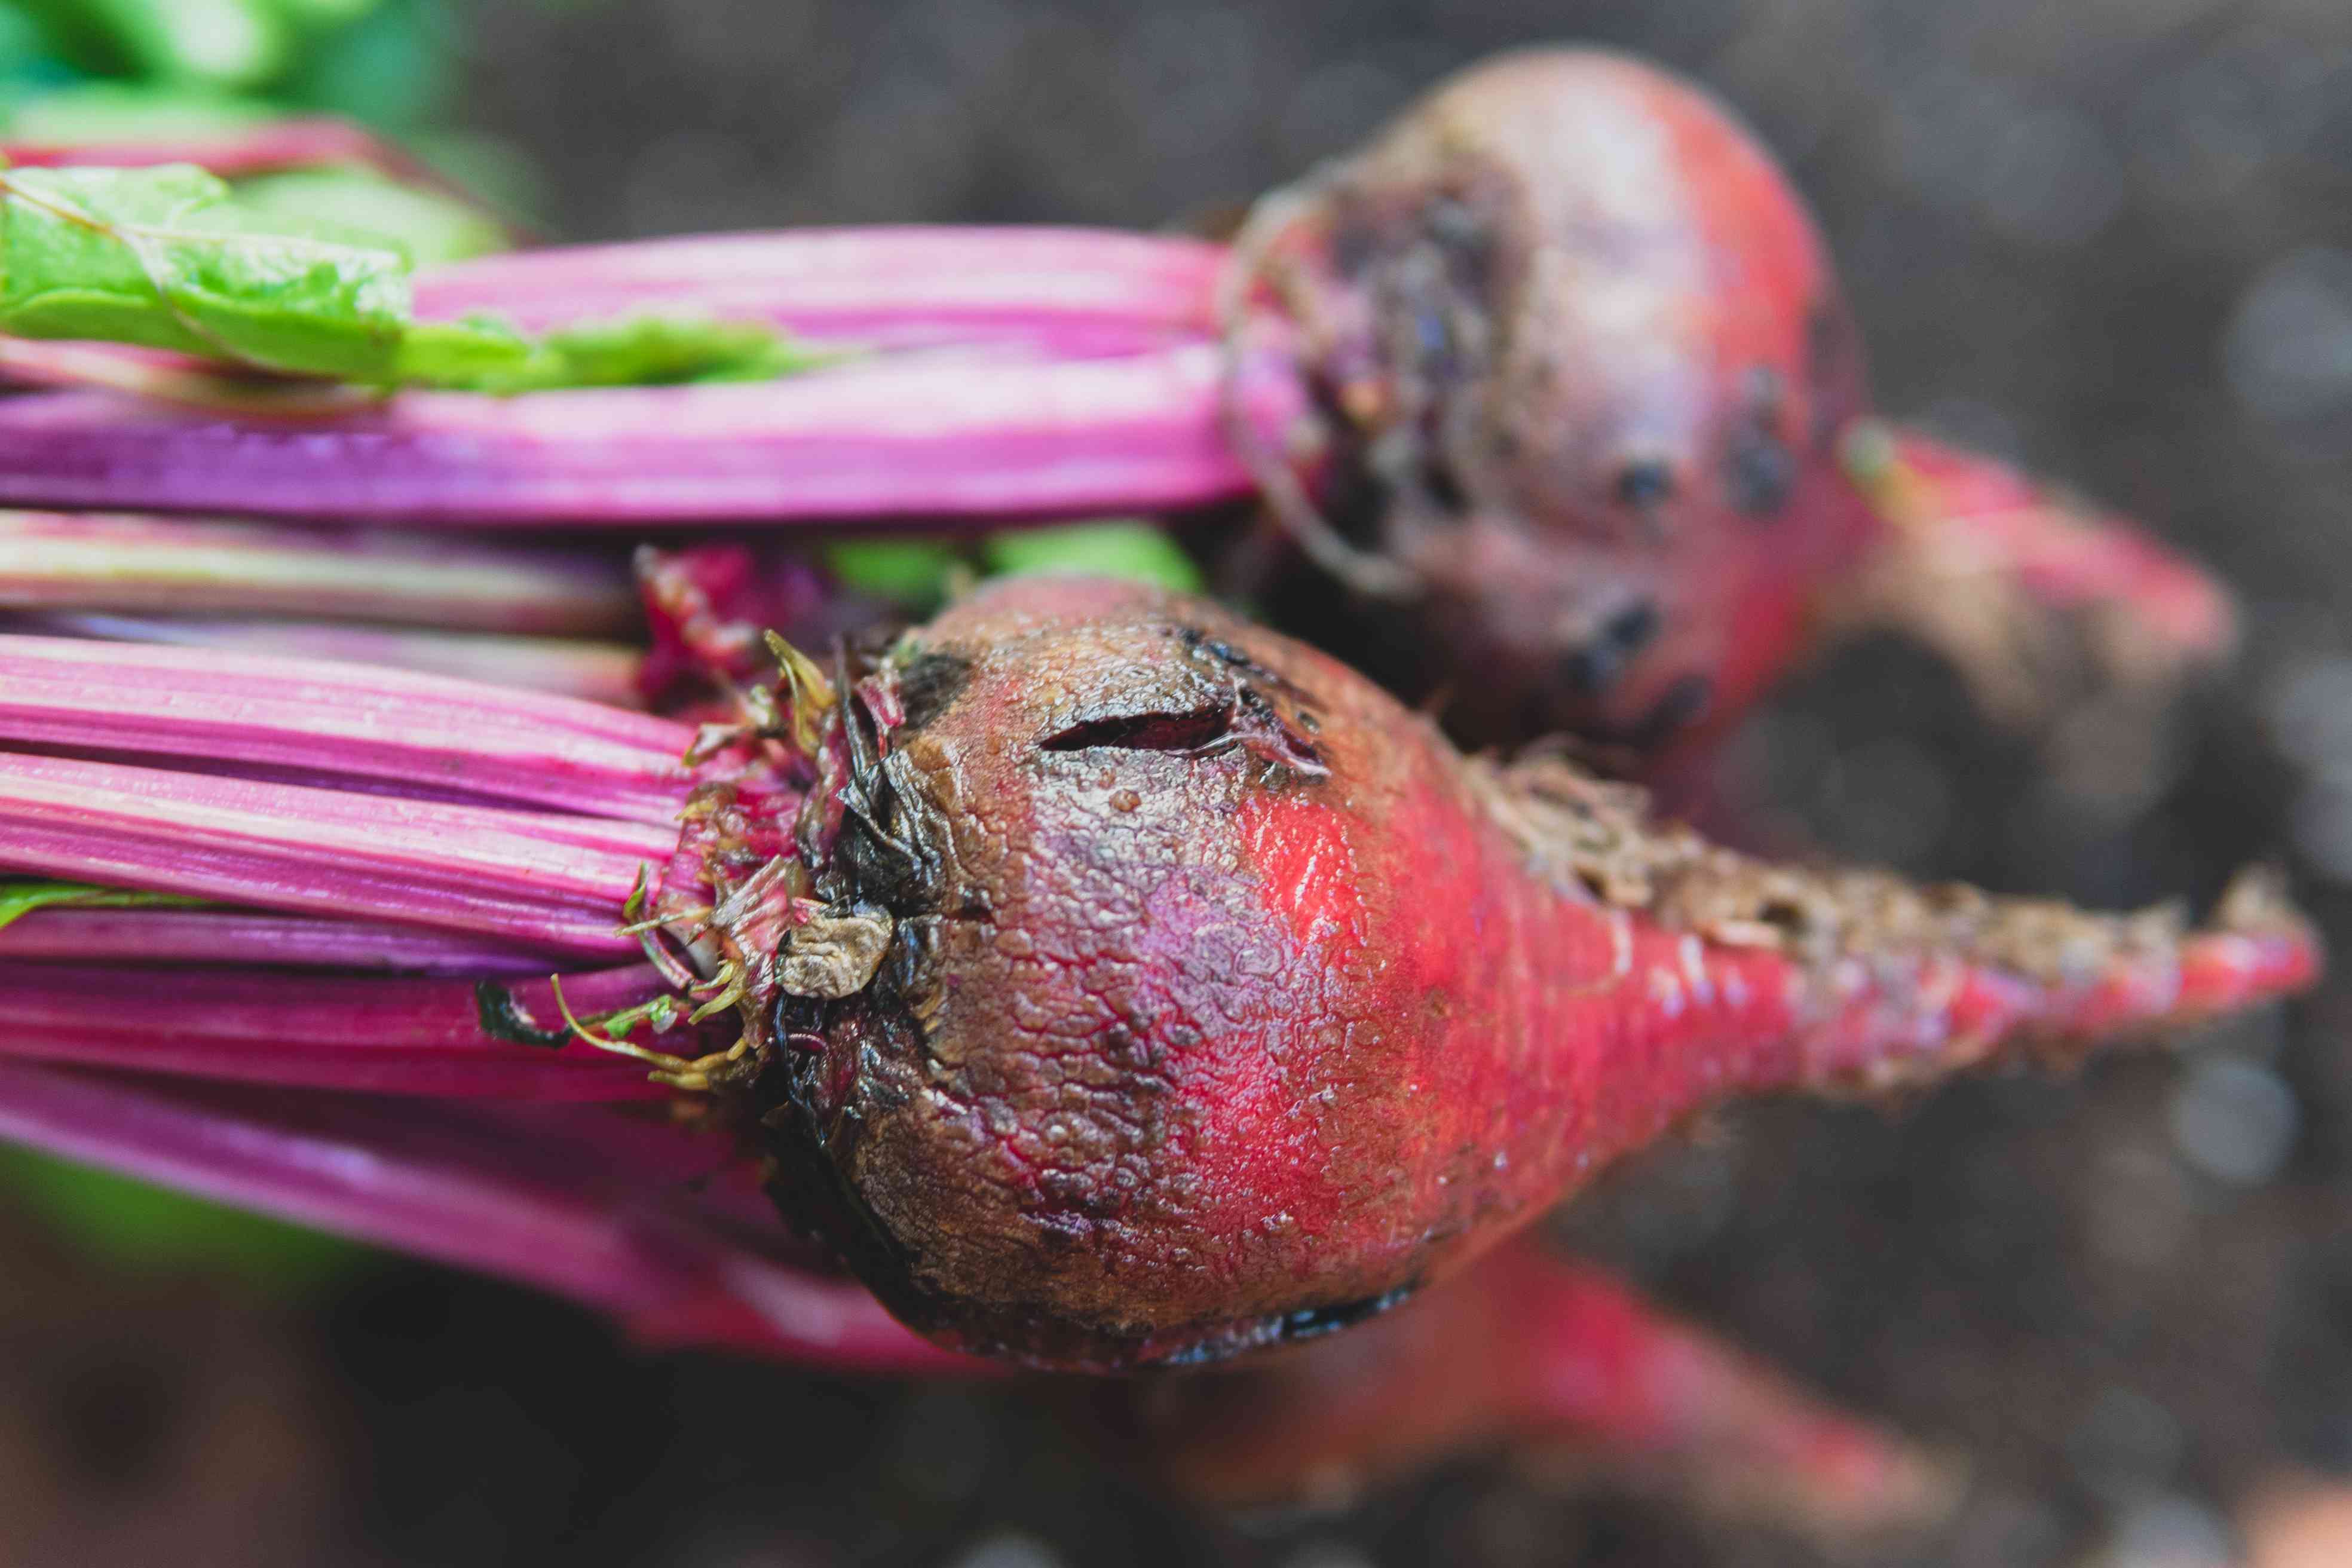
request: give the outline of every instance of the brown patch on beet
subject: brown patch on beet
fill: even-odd
[[[897,667],[898,688],[904,716],[901,727],[907,732],[919,731],[950,704],[971,676],[970,661],[953,654],[928,649],[900,662]]]

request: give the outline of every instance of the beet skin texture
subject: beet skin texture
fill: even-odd
[[[757,1082],[780,1202],[823,1234],[899,1317],[950,1346],[1045,1366],[1102,1371],[1203,1361],[1348,1326],[1439,1279],[1697,1108],[1746,1089],[1870,1091],[1927,1079],[2028,1042],[2052,1051],[2277,993],[2309,979],[2318,957],[2303,924],[2252,888],[2227,900],[2216,928],[2187,933],[2166,913],[2108,917],[1864,872],[1804,872],[1753,862],[1649,819],[1638,794],[1552,761],[1465,760],[1415,714],[1338,662],[1213,606],[1134,584],[1042,577],[988,587],[900,641],[835,712],[859,730],[843,830],[814,885],[845,911],[795,934],[810,943],[858,933],[857,963],[814,955],[792,973],[871,975],[865,984],[788,984],[774,1020],[780,1048]]]

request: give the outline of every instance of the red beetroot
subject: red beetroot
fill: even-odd
[[[2227,599],[2215,584],[2121,520],[2042,503],[1989,511],[1988,496],[2033,488],[1998,465],[1906,436],[1867,474],[1848,463],[1868,400],[1859,344],[1832,262],[1805,203],[1754,135],[1704,90],[1643,62],[1599,51],[1540,49],[1476,67],[1441,85],[1366,149],[1299,189],[1268,197],[1236,246],[1246,275],[1294,320],[1338,457],[1323,467],[1328,525],[1245,419],[1232,424],[1277,510],[1318,561],[1397,608],[1368,631],[1313,603],[1320,584],[1286,596],[1286,617],[1404,687],[1443,692],[1451,727],[1478,740],[1520,741],[1561,730],[1645,752],[1720,728],[1832,630],[1895,620],[1953,655],[2004,718],[1997,650],[1953,637],[1955,559],[1973,569],[1961,598],[1978,610],[1997,598],[2011,640],[2046,642],[2094,620],[2090,669],[2103,679],[2171,675],[2226,650]],[[1253,331],[1234,292],[1227,320],[1237,339]],[[1916,470],[1919,482],[1890,487],[1890,470]]]
[[[1828,254],[1801,200],[1752,134],[1706,93],[1649,65],[1605,53],[1549,49],[1510,56],[1445,82],[1370,146],[1299,194],[1269,200],[1240,243],[1243,255],[1304,325],[1308,359],[1362,469],[1380,479],[1369,584],[1413,603],[1412,635],[1455,683],[1451,700],[1474,731],[1520,736],[1557,729],[1651,743],[1738,708],[1798,651],[1812,592],[1861,557],[1872,523],[1835,463],[1836,435],[1864,406],[1863,366]]]
[[[812,872],[829,915],[786,936],[772,1037],[783,1046],[760,1080],[787,1205],[822,1225],[888,1306],[947,1344],[1047,1365],[1103,1369],[1202,1360],[1349,1325],[1443,1277],[1681,1117],[1731,1094],[1780,1089],[1853,1093],[1928,1079],[2029,1043],[2064,1054],[2116,1033],[2208,1013],[2306,983],[2318,957],[2303,925],[2250,888],[2231,897],[2216,930],[2186,935],[2166,915],[2089,916],[2056,904],[1762,865],[1646,820],[1637,796],[1556,763],[1467,761],[1384,694],[1330,659],[1202,604],[1129,585],[1061,579],[985,590],[904,641],[842,712],[855,755],[838,842]]]

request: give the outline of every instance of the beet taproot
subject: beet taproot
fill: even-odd
[[[785,933],[770,1065],[758,1079],[782,1203],[828,1237],[894,1312],[950,1346],[1044,1365],[1103,1370],[1202,1361],[1348,1326],[1436,1280],[1700,1106],[1770,1088],[1862,1093],[1933,1078],[2028,1042],[2059,1049],[2292,988],[2316,967],[2315,942],[2294,917],[2250,889],[2226,901],[2217,929],[2189,934],[2166,912],[2108,917],[1959,889],[1917,889],[1880,872],[1805,872],[1756,862],[1649,819],[1637,793],[1541,756],[1509,763],[1461,756],[1418,716],[1340,664],[1210,605],[1127,584],[1040,578],[986,588],[904,639],[834,710],[850,737],[837,838],[812,875],[827,913]]]
[[[1502,1455],[1533,1480],[1574,1486],[1601,1474],[1632,1489],[1672,1492],[1733,1521],[1790,1527],[1840,1543],[1918,1528],[1948,1513],[1963,1494],[1958,1467],[1865,1420],[1828,1408],[1741,1352],[1669,1315],[1594,1267],[1554,1256],[1531,1237],[1497,1247],[1444,1290],[1303,1353],[1260,1359],[1204,1376],[1089,1380],[1064,1397],[1090,1447],[1122,1459],[1187,1499],[1227,1509],[1343,1505],[1454,1454]]]

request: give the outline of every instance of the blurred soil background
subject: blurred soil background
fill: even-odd
[[[2076,483],[2200,554],[2244,595],[2248,639],[2239,668],[2149,734],[2128,715],[2084,708],[2035,737],[1989,736],[1932,659],[1890,642],[1853,649],[1803,681],[1727,751],[1726,785],[1770,829],[1850,857],[2115,905],[2214,891],[2247,858],[2283,860],[2343,954],[2352,939],[2352,12],[2336,0],[1763,0],[1055,4],[1044,0],[511,0],[383,10],[404,28],[352,78],[394,127],[429,128],[568,238],[828,222],[1045,220],[1158,226],[1226,208],[1349,146],[1445,70],[1513,44],[1576,38],[1627,47],[1698,77],[1748,116],[1819,208],[1863,322],[1882,405]],[[1226,1562],[1283,1568],[1793,1565],[1823,1561],[1801,1543],[1649,1503],[1558,1494],[1470,1463],[1323,1520],[1225,1521],[1188,1517],[1104,1469],[1010,1395],[856,1384],[694,1357],[639,1357],[590,1319],[516,1290],[389,1262],[291,1297],[147,1260],[131,1276],[11,1223],[0,1238],[0,1510],[38,1561],[882,1564],[1005,1568]],[[2180,1568],[2232,1562],[2255,1498],[2352,1472],[2352,978],[2184,1055],[2112,1060],[2074,1081],[1977,1080],[1898,1110],[1783,1106],[1727,1117],[1620,1175],[1558,1226],[1564,1238],[1839,1398],[1973,1458],[1972,1502],[1943,1536],[1865,1560],[1944,1568]]]

